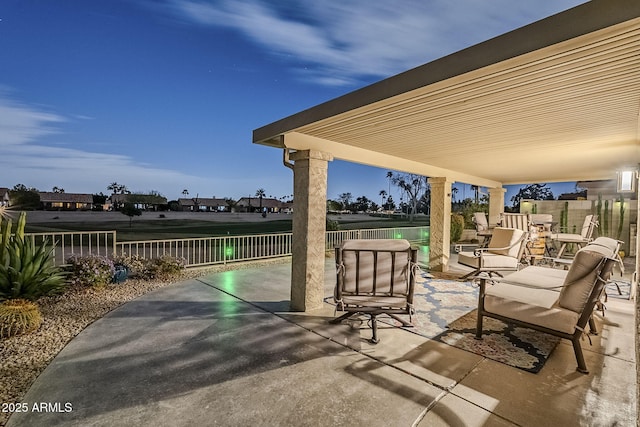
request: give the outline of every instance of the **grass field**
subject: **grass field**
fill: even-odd
[[[76,221],[63,221],[43,219],[35,222],[27,221],[26,232],[101,231],[117,231],[118,241],[155,240],[231,235],[243,235],[288,232],[292,231],[292,221],[290,216],[278,216],[274,215],[265,219],[257,216],[241,220],[225,221],[225,217],[219,215],[215,221],[184,217],[178,218],[152,219],[136,218],[129,224],[128,218],[124,217],[125,221],[115,220],[110,217],[91,217]],[[337,220],[342,230],[355,229],[405,227],[427,225],[424,218],[411,223],[407,220],[395,219],[376,218],[363,215],[346,215],[337,217],[333,216],[329,219]]]

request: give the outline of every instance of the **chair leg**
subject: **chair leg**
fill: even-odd
[[[379,340],[377,336],[377,323],[376,316],[375,314],[371,314],[372,332],[372,337],[369,341],[373,344],[375,344],[379,343]]]
[[[484,310],[484,297],[486,285],[486,279],[480,279],[479,288],[479,299],[478,304],[477,315],[476,334],[475,339],[480,340],[482,339],[483,319],[482,311]]]
[[[594,317],[590,317],[589,320],[589,325],[590,333],[594,335],[598,335],[597,327],[593,318]]]
[[[411,323],[405,320],[394,314],[389,313],[385,313],[386,315],[399,322],[404,326],[402,327],[413,327],[415,326]]]
[[[470,277],[475,275],[481,271],[478,269],[475,270],[459,278],[461,279],[458,280],[465,280]]]
[[[348,312],[340,316],[330,320],[329,321],[330,324],[337,324],[350,317],[356,314],[355,312]]]
[[[572,342],[576,359],[578,365],[576,370],[581,373],[588,374],[589,372],[586,365],[581,347],[579,340],[580,340],[580,336],[574,336]]]

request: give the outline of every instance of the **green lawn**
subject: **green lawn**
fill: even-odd
[[[82,222],[54,222],[31,224],[27,223],[26,232],[38,233],[55,231],[59,232],[72,231],[117,231],[118,241],[156,240],[231,235],[245,235],[271,233],[288,232],[292,231],[292,222],[290,218],[279,220],[266,220],[255,222],[216,222],[197,220],[180,220],[176,219],[156,220],[133,220],[130,228],[128,222],[108,221]],[[358,229],[379,228],[425,226],[424,221],[411,223],[407,220],[396,219],[353,221],[346,221],[331,216],[330,219],[339,221],[340,229]]]

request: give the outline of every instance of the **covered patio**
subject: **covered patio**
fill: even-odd
[[[495,224],[504,208],[504,184],[612,179],[623,168],[637,168],[640,161],[639,123],[640,89],[640,3],[632,0],[595,0],[337,98],[254,130],[252,142],[282,149],[284,164],[294,170],[293,263],[291,287],[291,309],[303,311],[321,308],[323,299],[325,210],[328,161],[339,159],[427,176],[431,185],[431,234],[429,268],[433,271],[446,271],[450,265],[450,240],[451,186],[455,181],[489,188],[489,221]]]
[[[289,311],[290,262],[268,265],[259,265],[208,275],[167,286],[128,303],[95,322],[70,342],[41,374],[21,401],[29,403],[30,411],[13,413],[7,427],[43,425],[74,426],[98,425],[349,426],[467,426],[471,427],[606,426],[634,426],[636,420],[633,325],[633,303],[623,298],[610,298],[605,318],[596,317],[600,334],[583,345],[591,374],[576,373],[572,344],[560,341],[539,373],[530,373],[398,327],[380,324],[380,344],[373,345],[368,342],[371,332],[365,323],[358,327],[327,322],[334,317],[334,306],[326,303],[319,309],[302,313]],[[330,258],[322,265],[326,277],[322,294],[331,295],[335,280],[335,265]],[[43,410],[30,410],[36,402],[51,403]]]

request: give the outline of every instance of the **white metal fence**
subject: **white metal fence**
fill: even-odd
[[[93,254],[108,256],[115,254],[136,255],[145,258],[156,258],[166,256],[185,258],[187,267],[192,267],[288,256],[292,254],[292,232],[254,235],[193,238],[162,240],[117,242],[115,231],[103,232],[28,233],[26,235],[38,242],[45,240],[56,243],[55,254],[55,263],[61,265],[72,254],[82,255]],[[404,227],[394,228],[350,230],[330,231],[326,233],[325,249],[330,250],[343,241],[349,239],[373,239],[388,238],[405,239],[417,244],[427,244],[429,239],[429,227]]]
[[[110,256],[116,252],[116,231],[90,231],[88,232],[57,232],[35,233],[25,233],[25,237],[30,238],[34,243],[39,244],[46,241],[49,244],[54,244],[54,261],[57,266],[65,263],[67,258],[72,255],[84,255],[93,254],[97,255]]]

